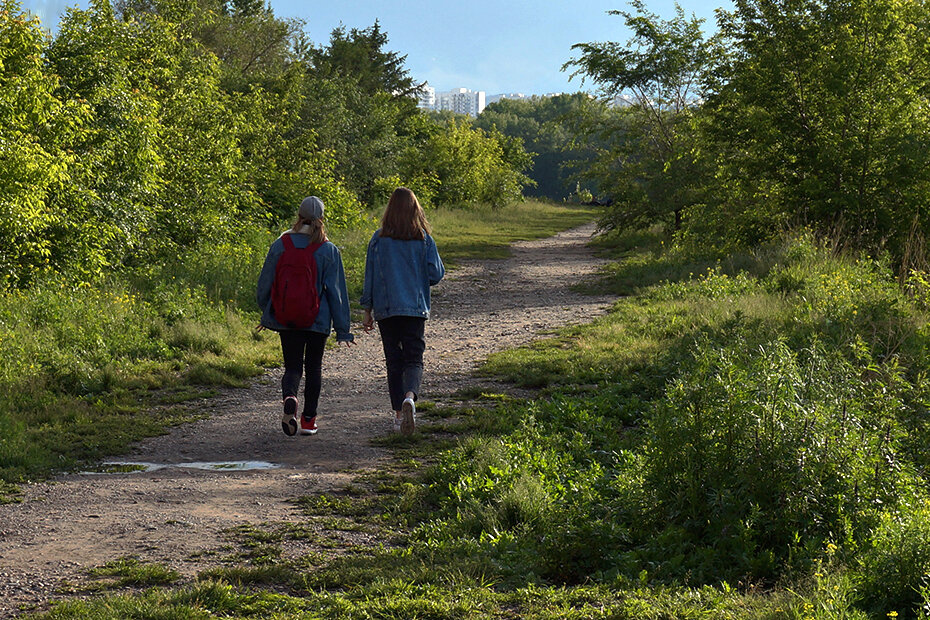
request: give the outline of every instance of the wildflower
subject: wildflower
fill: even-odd
[[[898,612],[896,611],[891,611],[886,614],[888,618],[897,618],[898,616]]]
[[[837,551],[837,547],[836,545],[832,543],[828,543],[826,547],[826,551],[827,555],[833,555]]]

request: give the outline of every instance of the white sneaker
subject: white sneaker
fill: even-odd
[[[406,435],[411,435],[415,429],[415,406],[413,398],[408,398],[403,401],[402,408],[402,419],[400,427],[401,434]]]

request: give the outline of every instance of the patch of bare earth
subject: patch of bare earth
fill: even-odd
[[[333,349],[325,355],[318,435],[310,437],[286,437],[280,429],[280,371],[272,372],[248,388],[227,391],[200,404],[208,418],[139,444],[124,460],[168,465],[155,471],[126,474],[70,474],[26,487],[23,503],[0,506],[0,617],[14,617],[24,608],[41,609],[48,601],[65,596],[61,584],[80,583],[88,569],[125,556],[166,565],[189,577],[222,562],[230,554],[226,530],[241,525],[306,520],[292,501],[296,498],[342,488],[361,472],[376,470],[389,464],[389,451],[373,446],[371,439],[391,432],[391,416],[379,336],[356,331],[358,347]],[[465,262],[434,289],[433,316],[428,323],[423,399],[439,400],[465,387],[490,383],[472,376],[473,368],[491,353],[527,343],[546,330],[573,323],[587,322],[606,311],[613,298],[580,295],[570,287],[595,273],[601,263],[585,245],[594,231],[592,224],[540,240],[515,244],[510,259]],[[179,468],[184,463],[222,463],[259,460],[277,465],[276,469],[243,471]]]

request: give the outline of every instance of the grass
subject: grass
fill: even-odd
[[[152,564],[140,562],[136,557],[127,557],[112,561],[88,571],[88,575],[94,580],[87,588],[88,590],[113,589],[129,587],[141,587],[170,584],[180,580],[181,575],[177,572],[160,564]]]
[[[61,604],[48,617],[411,618],[730,618],[811,620],[875,618],[923,618],[930,595],[923,576],[930,572],[930,515],[925,452],[930,386],[924,370],[930,361],[926,287],[903,290],[880,260],[836,255],[807,237],[723,261],[707,260],[664,247],[659,236],[641,236],[602,244],[617,258],[601,286],[626,293],[606,316],[589,325],[566,328],[546,341],[490,357],[482,372],[542,390],[538,398],[518,399],[474,388],[453,405],[424,407],[423,414],[440,430],[386,443],[396,454],[391,468],[362,476],[344,491],[294,499],[312,527],[270,523],[231,530],[229,564],[189,582]],[[354,544],[347,536],[362,531],[372,542]]]
[[[444,208],[430,211],[427,215],[433,229],[433,234],[444,262],[452,265],[461,260],[472,258],[505,258],[510,255],[509,245],[516,241],[544,238],[559,232],[594,220],[598,214],[594,208],[582,206],[528,200],[501,210],[485,207],[462,209]]]
[[[184,404],[219,386],[243,386],[267,367],[280,363],[276,335],[252,331],[259,318],[254,305],[254,285],[269,245],[278,231],[244,230],[240,242],[196,247],[166,264],[132,268],[94,286],[70,286],[65,279],[45,281],[32,290],[0,295],[0,501],[17,501],[17,484],[47,476],[56,471],[88,467],[89,463],[124,453],[135,440],[165,432],[169,427],[197,417],[181,408],[157,409],[142,418],[134,414],[162,403]],[[443,257],[451,264],[466,257],[499,253],[513,240],[546,235],[593,218],[592,212],[572,206],[529,202],[502,209],[438,210],[430,213]],[[343,256],[351,299],[360,297],[367,241],[376,225],[374,219],[361,229],[329,231]],[[534,221],[529,232],[521,231],[520,222]],[[460,236],[468,242],[452,241]]]

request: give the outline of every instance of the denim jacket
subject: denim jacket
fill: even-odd
[[[370,240],[367,251],[364,282],[361,304],[364,308],[373,310],[374,319],[379,320],[394,316],[408,316],[430,318],[430,287],[438,283],[444,275],[444,267],[433,239],[428,233],[423,240],[401,240],[380,236],[380,228]]]
[[[319,312],[313,325],[304,329],[329,335],[334,327],[339,341],[353,341],[354,337],[350,332],[350,315],[347,288],[342,260],[338,248],[328,240],[314,252],[317,268],[317,289],[320,299]],[[267,255],[258,281],[257,292],[257,302],[262,311],[261,325],[278,332],[288,329],[275,320],[272,305],[271,294],[278,260],[284,251],[283,241],[279,238],[271,246]],[[309,236],[302,234],[285,232],[292,235],[292,240],[296,248],[306,248],[309,244]]]

